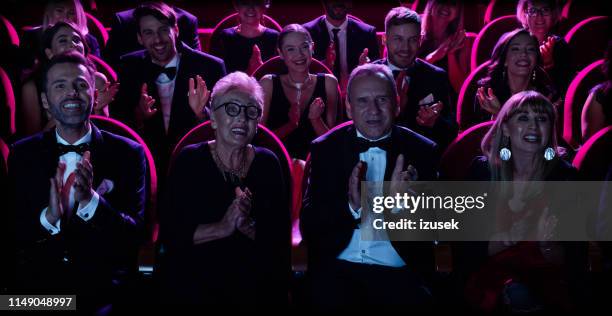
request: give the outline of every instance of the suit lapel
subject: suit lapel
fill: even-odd
[[[330,39],[329,34],[326,23],[325,22],[325,16],[321,16],[319,19],[318,23],[319,37],[319,42],[320,46],[319,47],[315,47],[315,50],[319,53],[316,55],[319,55],[321,60],[325,59],[325,55],[327,48],[328,47],[330,43]]]
[[[58,164],[58,160],[57,141],[55,129],[51,130],[46,132],[42,136],[43,140],[42,145],[42,151],[41,155],[42,159],[42,167],[48,178],[55,177],[56,171]]]
[[[353,53],[358,49],[356,46],[359,39],[355,34],[356,28],[356,24],[351,18],[347,18],[347,32],[346,39],[347,45],[346,56],[349,74],[353,68],[358,64],[358,61],[353,60],[355,59]],[[359,52],[358,56],[362,53]]]
[[[102,133],[92,122],[91,126],[92,132],[92,137],[90,145],[91,163],[93,167],[94,173],[94,177],[92,186],[95,191],[102,181],[106,173],[105,170],[105,159],[110,153],[106,153],[106,148],[104,145],[104,139]]]
[[[343,163],[344,173],[350,177],[351,172],[355,166],[359,161],[359,153],[357,149],[356,142],[356,129],[353,124],[347,128],[347,129],[344,143],[342,153],[345,153],[343,157]]]

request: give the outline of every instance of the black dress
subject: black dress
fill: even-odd
[[[310,105],[317,97],[321,98],[326,105],[327,103],[327,96],[325,86],[325,74],[318,73],[315,88],[311,96],[306,103],[307,105],[301,115],[299,125],[294,131],[287,135],[283,142],[291,157],[305,160],[309,150],[309,143],[318,137],[315,132],[308,117]],[[273,93],[270,105],[269,116],[267,122],[267,127],[273,130],[280,128],[289,121],[289,112],[291,104],[284,92],[281,81],[279,76],[273,74]],[[321,116],[325,118],[325,110]]]
[[[264,62],[277,54],[276,48],[279,32],[270,28],[266,28],[260,36],[252,38],[248,38],[241,35],[237,32],[235,27],[231,27],[223,30],[219,35],[211,44],[210,49],[211,54],[223,59],[228,73],[236,71],[241,71],[246,72],[248,67],[249,61],[251,57],[253,45],[257,45],[261,53],[261,57]]]
[[[290,215],[289,204],[283,197],[287,187],[283,178],[279,162],[275,155],[265,148],[255,148],[255,156],[242,186],[248,188],[253,193],[253,207],[250,214],[256,222],[256,240],[254,241],[237,231],[231,236],[197,245],[193,244],[192,237],[198,225],[220,222],[235,196],[235,186],[226,182],[213,159],[207,142],[185,147],[177,158],[169,176],[168,194],[161,222],[164,235],[166,271],[166,290],[170,291],[168,297],[174,302],[186,301],[191,303],[244,305],[249,304],[284,304],[287,298],[290,269]]]
[[[591,89],[590,93],[594,95],[596,101],[601,104],[602,108],[605,118],[605,126],[612,125],[612,93],[609,93],[612,89],[611,87],[612,83],[608,82],[603,83],[599,84],[592,89]]]

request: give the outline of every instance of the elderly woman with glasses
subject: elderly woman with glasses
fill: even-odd
[[[219,80],[212,91],[210,111],[211,125],[215,132],[214,140],[187,146],[179,153],[169,174],[168,188],[165,211],[162,215],[162,230],[165,253],[167,261],[165,285],[173,301],[187,300],[192,303],[220,304],[234,307],[257,304],[284,304],[287,299],[290,268],[290,214],[289,205],[285,198],[286,187],[278,158],[269,150],[251,144],[262,114],[263,92],[256,80],[241,72],[234,72]]]

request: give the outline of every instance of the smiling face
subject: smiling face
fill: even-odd
[[[443,21],[447,24],[451,22],[457,18],[458,10],[457,5],[450,4],[444,3],[438,3],[433,6],[432,11],[432,16],[439,20]]]
[[[307,35],[300,32],[291,32],[284,37],[282,41],[279,54],[281,59],[283,59],[286,65],[290,71],[303,72],[308,70],[311,62],[313,46]]]
[[[537,112],[530,106],[526,106],[516,112],[502,126],[504,135],[508,136],[510,139],[512,154],[526,154],[530,155],[540,153],[549,145],[551,139],[552,125],[552,120],[545,112]]]
[[[45,88],[46,91],[41,94],[42,103],[44,108],[49,111],[60,127],[76,128],[81,126],[87,121],[92,109],[95,96],[95,88],[93,84],[93,78],[85,66],[72,63],[59,63],[51,67],[47,74],[47,84]]]
[[[507,52],[504,65],[507,69],[508,75],[521,76],[530,76],[537,63],[539,48],[537,44],[533,38],[527,34],[520,34],[511,40],[508,46]]]
[[[238,17],[241,24],[258,25],[262,19],[265,9],[263,5],[253,2],[251,3],[244,3],[238,4],[235,8],[238,14]]]
[[[152,61],[157,64],[164,66],[172,60],[177,53],[176,40],[178,37],[178,27],[173,27],[168,24],[167,21],[161,21],[151,15],[147,15],[140,18],[139,25],[139,31],[137,35],[138,41],[142,46],[144,46],[151,56]]]
[[[392,26],[387,30],[386,39],[386,45],[389,61],[394,65],[400,68],[405,68],[411,66],[415,59],[420,46],[421,34],[418,25],[414,23],[408,23],[399,25]]]
[[[77,19],[76,16],[76,11],[72,2],[73,1],[63,1],[65,2],[60,2],[54,5],[47,14],[48,14],[50,24],[53,25],[58,22],[68,22],[75,23]]]
[[[394,92],[387,79],[381,74],[365,74],[355,78],[348,93],[347,112],[348,116],[353,120],[357,130],[367,138],[373,140],[380,138],[390,131],[395,118],[399,113],[399,107],[397,101],[397,97]]]
[[[528,27],[529,31],[538,37],[543,39],[549,34],[555,23],[555,14],[552,9],[548,4],[541,2],[533,2],[527,4],[525,13]]]
[[[51,44],[51,48],[46,48],[45,53],[50,60],[52,57],[68,51],[74,50],[80,53],[80,54],[84,54],[84,44],[80,35],[76,31],[69,27],[61,27],[56,33],[53,37]]]
[[[257,100],[249,93],[237,88],[228,91],[224,95],[216,97],[212,109],[211,120],[214,128],[216,128],[216,141],[224,144],[229,147],[244,147],[251,142],[257,130],[258,120],[248,119],[246,115],[245,108],[241,107],[240,112],[237,116],[232,116],[227,113],[224,106],[220,106],[230,102],[245,106],[256,106],[261,109],[261,105],[257,103]]]

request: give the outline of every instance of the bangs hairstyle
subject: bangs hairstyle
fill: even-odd
[[[558,146],[556,127],[556,112],[552,103],[544,96],[538,92],[529,90],[520,92],[512,96],[502,107],[494,123],[482,140],[481,147],[483,153],[488,159],[493,170],[497,169],[499,175],[504,170],[499,170],[504,164],[511,165],[511,160],[505,162],[500,159],[499,152],[503,145],[504,137],[502,125],[512,118],[516,114],[530,109],[537,113],[542,113],[546,115],[551,123],[549,142],[545,147],[550,147],[554,149],[559,156],[565,154]],[[544,151],[542,149],[542,158]]]
[[[299,24],[289,24],[284,27],[280,33],[277,42],[277,46],[279,50],[281,50],[284,40],[286,36],[292,33],[299,33],[303,34],[307,37],[307,41],[312,45],[313,41],[309,31]]]
[[[44,51],[46,48],[51,49],[53,40],[54,37],[59,30],[63,28],[69,28],[76,32],[80,37],[84,47],[84,56],[88,56],[90,50],[84,35],[78,28],[75,24],[67,22],[59,22],[54,25],[43,32],[42,39],[42,44],[41,50],[39,53],[43,60],[47,59],[46,55]]]
[[[421,33],[427,37],[432,35],[432,29],[433,10],[435,6],[446,5],[450,5],[456,7],[457,11],[457,15],[455,19],[449,23],[445,31],[446,36],[451,36],[455,34],[460,30],[464,29],[464,7],[463,2],[456,0],[429,0],[424,11],[422,22],[422,31]]]
[[[387,83],[392,93],[395,97],[394,100],[396,100],[399,105],[398,98],[399,98],[398,93],[397,87],[391,69],[385,65],[368,63],[363,65],[356,67],[351,73],[348,80],[346,92],[346,97],[349,102],[350,100],[350,91],[352,91],[352,87],[354,80],[360,77],[368,76],[375,77],[380,77],[382,74],[382,77]]]
[[[256,79],[240,71],[236,71],[225,76],[218,81],[212,89],[210,106],[211,110],[218,105],[218,99],[222,96],[234,90],[238,90],[247,93],[254,98],[259,108],[263,110],[264,96],[263,89]]]
[[[527,10],[529,5],[542,4],[546,5],[550,7],[553,19],[553,27],[558,23],[560,15],[560,6],[556,0],[519,0],[516,11],[516,17],[518,21],[522,24],[523,28],[528,29],[527,16],[526,17]]]
[[[418,13],[405,7],[395,7],[388,12],[385,18],[385,34],[387,34],[392,26],[396,26],[413,23],[417,25],[419,35],[421,32],[421,19]]]
[[[56,7],[63,4],[71,4],[75,12],[75,21],[72,21],[76,26],[79,31],[84,35],[88,35],[87,18],[85,12],[81,3],[79,0],[49,0],[46,5],[43,17],[43,22],[42,27],[43,31],[51,27],[51,17]]]
[[[140,19],[146,16],[152,16],[156,19],[162,22],[167,22],[168,26],[173,27],[177,27],[177,20],[175,11],[171,7],[166,4],[162,2],[147,2],[142,4],[135,9],[133,13],[134,20],[139,33],[140,33]]]

